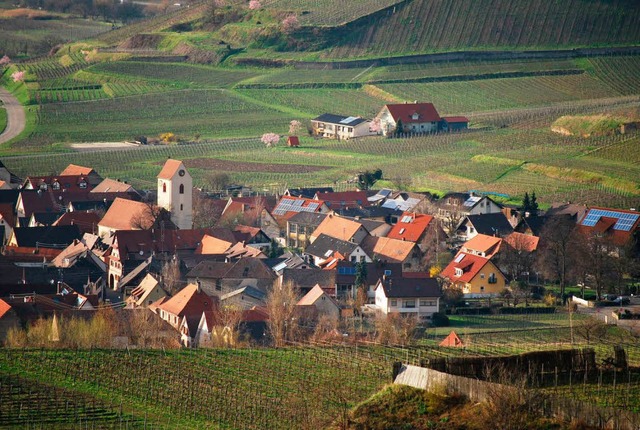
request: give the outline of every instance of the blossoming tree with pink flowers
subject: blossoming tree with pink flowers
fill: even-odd
[[[273,133],[266,133],[262,135],[261,140],[267,147],[272,147],[276,145],[279,141],[281,137],[277,134]]]

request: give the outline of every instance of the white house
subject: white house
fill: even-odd
[[[423,320],[431,319],[432,315],[439,311],[439,302],[441,294],[439,284],[435,278],[388,278],[384,277],[379,280],[375,290],[375,305],[383,314],[398,313],[405,316],[414,315]]]
[[[437,132],[441,118],[432,103],[405,103],[401,104],[386,104],[377,115],[374,121],[378,121],[383,135],[387,136],[397,132],[408,133],[428,133]]]
[[[348,117],[326,113],[311,120],[313,134],[317,136],[342,140],[358,137],[373,135],[377,133],[370,131],[371,122],[360,117],[349,116]]]

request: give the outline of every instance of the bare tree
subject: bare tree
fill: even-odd
[[[579,336],[585,340],[589,345],[592,340],[596,340],[601,338],[606,335],[607,331],[607,326],[604,322],[592,317],[584,319],[580,324],[575,325],[574,330],[575,334]]]
[[[294,341],[297,337],[298,331],[298,322],[296,318],[296,305],[298,301],[295,285],[289,281],[280,286],[275,284],[267,295],[266,301],[266,305],[269,318],[267,323],[269,331],[276,347],[281,347],[285,345],[287,341]]]
[[[162,267],[161,272],[162,282],[166,290],[172,295],[178,292],[181,288],[182,281],[181,280],[180,261],[175,255],[171,260],[165,261]]]
[[[386,344],[399,344],[406,345],[411,344],[415,337],[415,331],[418,325],[418,318],[414,315],[403,315],[396,313],[384,314],[380,312],[376,314],[374,323],[376,330],[376,340],[381,343]]]
[[[145,207],[131,217],[131,227],[135,229],[148,230],[155,228],[175,229],[176,227],[171,220],[171,213],[163,207],[158,206],[152,202],[145,202]]]
[[[572,261],[572,252],[576,242],[576,234],[575,222],[571,217],[559,216],[551,219],[546,223],[541,232],[540,239],[540,251],[536,262],[540,270],[547,278],[560,281],[560,296],[564,301],[568,275],[572,272],[568,271]]]
[[[240,327],[243,315],[243,310],[236,305],[230,304],[221,304],[216,314],[221,327],[224,333],[223,340],[223,345],[229,347],[237,346],[240,336]]]
[[[200,228],[207,228],[214,227],[219,222],[223,208],[220,206],[215,204],[213,199],[209,198],[202,192],[194,188],[193,191],[193,227],[197,229]]]
[[[217,172],[206,175],[206,183],[210,186],[212,191],[217,192],[221,192],[225,190],[228,186],[230,182],[230,178],[229,175],[223,172]]]

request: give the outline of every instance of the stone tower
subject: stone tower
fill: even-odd
[[[172,222],[180,229],[192,229],[192,189],[193,185],[192,178],[182,162],[178,160],[168,159],[164,165],[158,177],[157,205],[164,208],[170,212]]]

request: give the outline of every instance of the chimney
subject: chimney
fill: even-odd
[[[524,215],[526,217],[524,218],[529,218],[530,216],[530,212],[528,211],[526,211]]]
[[[201,282],[197,277],[196,282],[197,289],[196,292],[199,293],[201,292]]]

